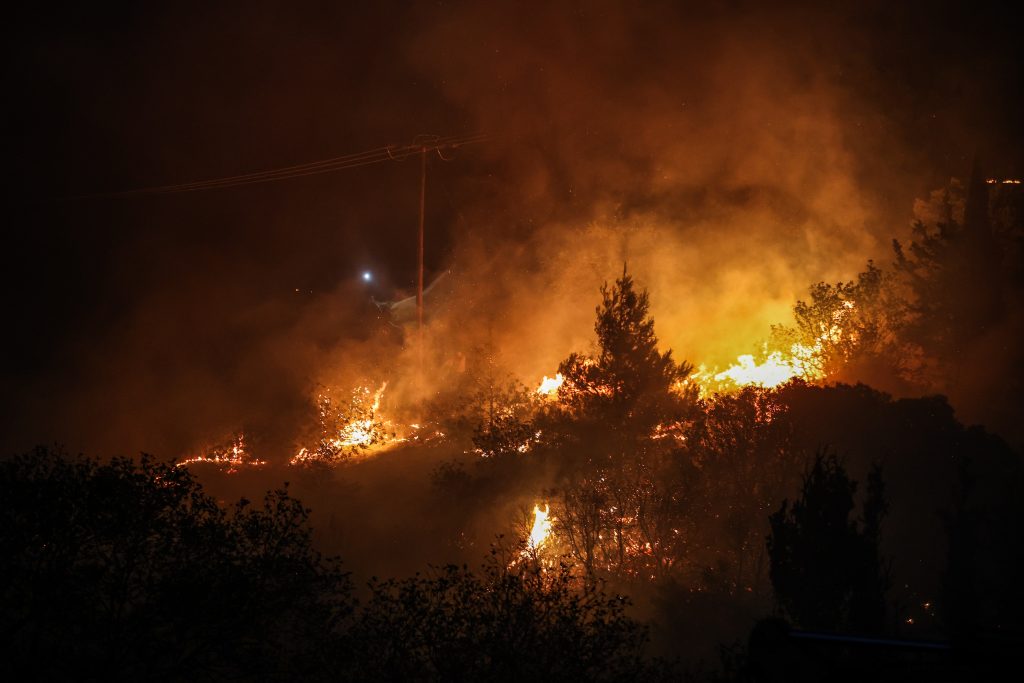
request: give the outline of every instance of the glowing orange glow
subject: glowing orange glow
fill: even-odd
[[[681,444],[686,441],[685,428],[683,424],[679,422],[668,424],[657,424],[651,435],[651,439],[656,440],[661,440],[667,438],[673,438],[677,443]]]
[[[779,351],[770,352],[759,364],[753,354],[741,354],[733,365],[721,372],[709,371],[702,365],[691,379],[699,385],[701,396],[714,392],[723,393],[749,386],[757,386],[765,388],[776,388],[796,378],[808,380],[819,379],[815,361],[820,352],[820,345],[813,348],[794,343],[788,356]]]
[[[290,459],[289,464],[294,466],[307,464],[315,460],[315,457],[311,454],[307,448],[303,447]]]

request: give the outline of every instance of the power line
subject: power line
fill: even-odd
[[[333,172],[390,161],[400,161],[427,151],[436,151],[440,156],[443,149],[454,149],[465,145],[481,143],[490,138],[485,133],[463,136],[420,136],[410,145],[380,147],[365,151],[322,160],[257,172],[197,181],[111,192],[75,196],[65,198],[71,200],[117,198],[157,194],[170,194],[228,188],[295,178]]]

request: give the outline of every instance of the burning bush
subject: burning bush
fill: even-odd
[[[347,460],[353,456],[381,445],[393,438],[395,434],[389,430],[389,426],[379,415],[381,399],[388,384],[384,381],[376,391],[364,386],[352,390],[347,402],[337,402],[327,389],[316,397],[318,431],[311,437],[312,445],[300,449],[289,462],[293,465],[334,465]]]

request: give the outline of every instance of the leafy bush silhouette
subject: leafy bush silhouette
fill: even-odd
[[[507,555],[495,551],[478,573],[463,566],[448,565],[409,579],[371,582],[371,596],[353,629],[353,651],[358,653],[357,668],[380,680],[527,680],[532,677],[556,680],[587,680],[604,681],[635,680],[654,671],[640,659],[646,631],[624,615],[626,598],[606,595],[598,585],[578,585],[567,566],[545,571],[530,563],[510,568]]]
[[[107,463],[41,448],[32,453],[0,463],[0,632],[5,670],[39,679],[166,680],[502,680],[531,674],[571,680],[633,680],[660,671],[640,659],[647,632],[624,614],[626,599],[607,595],[596,584],[576,585],[567,566],[543,571],[517,554],[493,555],[480,572],[450,565],[429,576],[370,582],[370,598],[360,607],[353,598],[352,583],[335,558],[323,558],[312,546],[307,510],[284,489],[268,493],[260,507],[243,500],[224,510],[185,469],[151,459],[114,458]]]
[[[105,464],[90,459],[69,457],[59,450],[40,450],[0,463],[0,578],[3,594],[0,619],[5,665],[44,678],[185,678],[191,680],[253,676],[269,680],[302,677],[324,667],[336,641],[337,624],[352,611],[348,579],[333,560],[324,559],[312,547],[306,509],[283,489],[268,494],[259,508],[243,500],[228,510],[221,509],[186,470],[143,457],[138,461],[118,457]]]

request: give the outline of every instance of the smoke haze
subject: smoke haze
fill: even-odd
[[[796,2],[765,8],[758,3],[504,3],[498,2],[340,9],[329,4],[290,9],[268,3],[238,13],[205,7],[143,10],[116,16],[76,15],[56,25],[32,15],[21,19],[10,62],[17,89],[15,156],[25,173],[9,190],[15,236],[5,262],[14,351],[3,381],[6,449],[15,452],[52,439],[94,453],[149,451],[173,457],[242,427],[262,434],[267,458],[291,453],[318,386],[394,381],[394,402],[410,391],[412,358],[368,299],[396,299],[413,292],[418,169],[414,162],[388,164],[266,185],[125,200],[54,201],[58,197],[238,174],[409,141],[418,133],[487,133],[487,141],[429,161],[426,264],[430,273],[452,272],[451,294],[429,319],[431,388],[463,371],[457,354],[492,347],[506,369],[529,383],[553,372],[559,360],[590,345],[598,288],[627,266],[649,292],[658,338],[680,358],[715,367],[753,350],[813,282],[851,279],[869,258],[888,262],[891,237],[906,237],[914,201],[968,171],[975,153],[1001,174],[1021,169],[1020,45],[1001,5],[857,3],[837,10]],[[377,275],[370,288],[357,281],[364,267]]]

